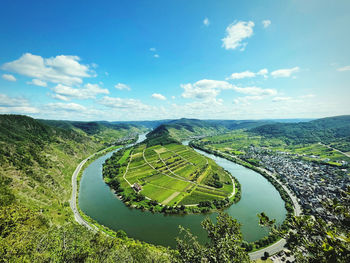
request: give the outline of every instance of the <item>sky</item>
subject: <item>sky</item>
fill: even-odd
[[[23,114],[36,118],[90,121],[95,120],[119,121],[188,118],[211,119],[257,119],[314,118],[350,114],[350,0],[284,0],[246,1],[220,0],[157,0],[139,1],[135,0],[91,1],[34,1],[2,0],[0,11],[0,114]]]

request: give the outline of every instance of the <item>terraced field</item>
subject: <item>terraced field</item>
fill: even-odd
[[[234,186],[231,176],[213,161],[197,153],[191,148],[187,146],[175,144],[171,144],[163,146],[159,145],[147,148],[145,144],[134,148],[130,151],[126,151],[119,161],[128,160],[128,164],[123,164],[125,168],[120,170],[117,176],[124,191],[134,191],[132,187],[135,183],[141,186],[140,192],[148,199],[154,200],[163,205],[173,206],[180,205],[195,205],[202,201],[209,201],[225,199],[233,196]]]

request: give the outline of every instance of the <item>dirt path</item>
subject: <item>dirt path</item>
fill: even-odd
[[[132,188],[132,186],[128,180],[125,178],[127,177],[125,177],[128,171],[130,163],[131,163],[132,158],[131,151],[130,153],[130,157],[125,173],[123,175],[123,179],[128,183],[131,188]]]
[[[163,205],[166,205],[172,200],[180,194],[180,192],[174,192],[174,193],[167,198],[167,199],[162,202]]]
[[[319,144],[328,148],[336,151],[350,158],[350,154],[348,154],[337,149],[333,148],[330,146],[324,144],[320,142],[319,143]]]

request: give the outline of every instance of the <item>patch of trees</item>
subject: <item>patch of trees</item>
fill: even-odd
[[[15,201],[15,196],[9,186],[13,180],[10,178],[0,174],[0,206],[7,206],[11,204]]]
[[[207,185],[217,188],[221,188],[223,187],[223,183],[221,182],[218,174],[217,173],[213,173],[211,177],[207,182]]]

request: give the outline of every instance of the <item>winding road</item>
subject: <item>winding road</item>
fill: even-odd
[[[88,160],[96,155],[105,151],[109,149],[114,146],[112,146],[91,155],[82,161],[76,168],[72,176],[72,193],[70,202],[70,206],[73,212],[76,222],[88,228],[90,230],[95,231],[99,230],[94,225],[90,225],[87,221],[82,218],[77,207],[77,188],[78,190],[77,182],[77,178],[81,170],[84,165]]]

